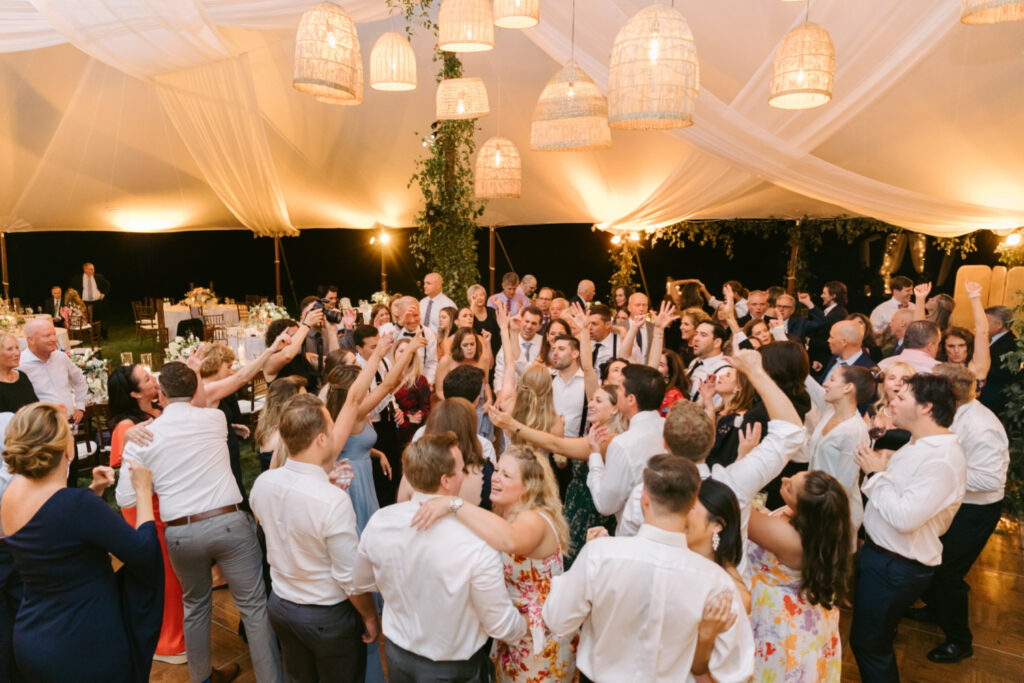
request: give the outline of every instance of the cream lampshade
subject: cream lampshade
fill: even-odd
[[[769,105],[783,109],[806,109],[823,105],[831,101],[834,76],[835,54],[831,38],[823,27],[812,23],[804,23],[786,34],[773,59],[773,74],[771,78]]]
[[[299,91],[316,96],[343,99],[355,99],[357,72],[362,69],[359,43],[354,23],[341,7],[331,2],[324,2],[303,13],[296,36],[293,77],[293,86]]]
[[[389,91],[403,91],[415,89],[417,84],[416,59],[412,46],[402,34],[390,32],[382,35],[373,46],[370,56],[370,87],[376,90]]]
[[[495,25],[509,29],[523,29],[532,27],[538,24],[540,19],[540,0],[494,0],[493,12]]]
[[[1024,19],[1024,2],[1017,0],[962,0],[961,22],[965,24],[990,24],[1003,22],[1016,21]]]
[[[502,137],[492,137],[486,141],[479,151],[475,171],[475,196],[482,198],[504,199],[520,197],[522,180],[522,161],[517,149],[511,141]]]
[[[536,150],[594,150],[611,148],[612,142],[608,119],[607,102],[596,85],[578,65],[569,62],[550,79],[541,94],[535,107],[531,128],[530,148]]]
[[[436,97],[436,119],[441,120],[455,120],[470,119],[484,116],[490,113],[487,91],[481,78],[475,77],[470,78],[448,79],[442,80],[438,87]]]
[[[438,20],[438,48],[444,51],[459,52],[474,52],[490,50],[494,48],[494,19],[489,0],[442,0]]]

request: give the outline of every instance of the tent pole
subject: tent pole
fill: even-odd
[[[0,230],[0,262],[2,262],[2,283],[4,295],[4,299],[9,300],[10,296],[9,289],[7,257],[6,240],[6,232]]]
[[[636,259],[640,274],[643,288],[644,292],[647,296],[650,302],[650,296],[646,279],[641,260],[640,255],[640,250],[638,247],[636,250]]]
[[[274,255],[275,277],[275,301],[280,305],[281,299],[280,259],[280,235],[274,235]]]
[[[387,284],[386,261],[386,246],[382,241],[380,245],[381,259],[381,290],[387,294],[388,289]]]
[[[495,227],[493,224],[490,228],[490,260],[486,263],[490,269],[490,289],[488,294],[495,294]],[[3,279],[6,280],[6,274]]]

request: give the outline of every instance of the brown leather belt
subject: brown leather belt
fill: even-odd
[[[167,526],[179,526],[197,522],[237,511],[240,509],[238,504],[232,504],[193,515],[190,515],[165,522]]]

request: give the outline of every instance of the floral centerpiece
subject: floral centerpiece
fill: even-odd
[[[6,332],[11,331],[11,332],[19,330],[24,323],[24,317],[20,315],[10,306],[8,301],[4,299],[0,299],[0,331]]]
[[[109,361],[97,358],[91,349],[88,353],[74,353],[69,356],[77,367],[82,371],[86,381],[91,402],[98,403],[107,403],[108,397]]]
[[[214,305],[218,303],[218,299],[215,293],[210,288],[196,287],[186,292],[184,299],[179,302],[180,305],[193,306],[199,306]]]
[[[256,336],[261,335],[272,321],[290,317],[288,311],[282,306],[269,302],[265,302],[250,308],[248,322],[247,333]]]
[[[389,301],[391,295],[386,292],[382,290],[383,291],[378,291],[372,294],[370,300],[371,304],[387,304]]]
[[[172,361],[185,361],[201,346],[201,341],[191,334],[186,337],[176,336],[169,344],[165,350],[165,360],[169,362]]]

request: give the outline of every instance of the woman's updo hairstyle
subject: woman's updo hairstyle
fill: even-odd
[[[21,407],[7,426],[3,457],[9,472],[35,479],[45,476],[60,464],[71,438],[71,432],[64,412],[52,403],[38,402]]]

